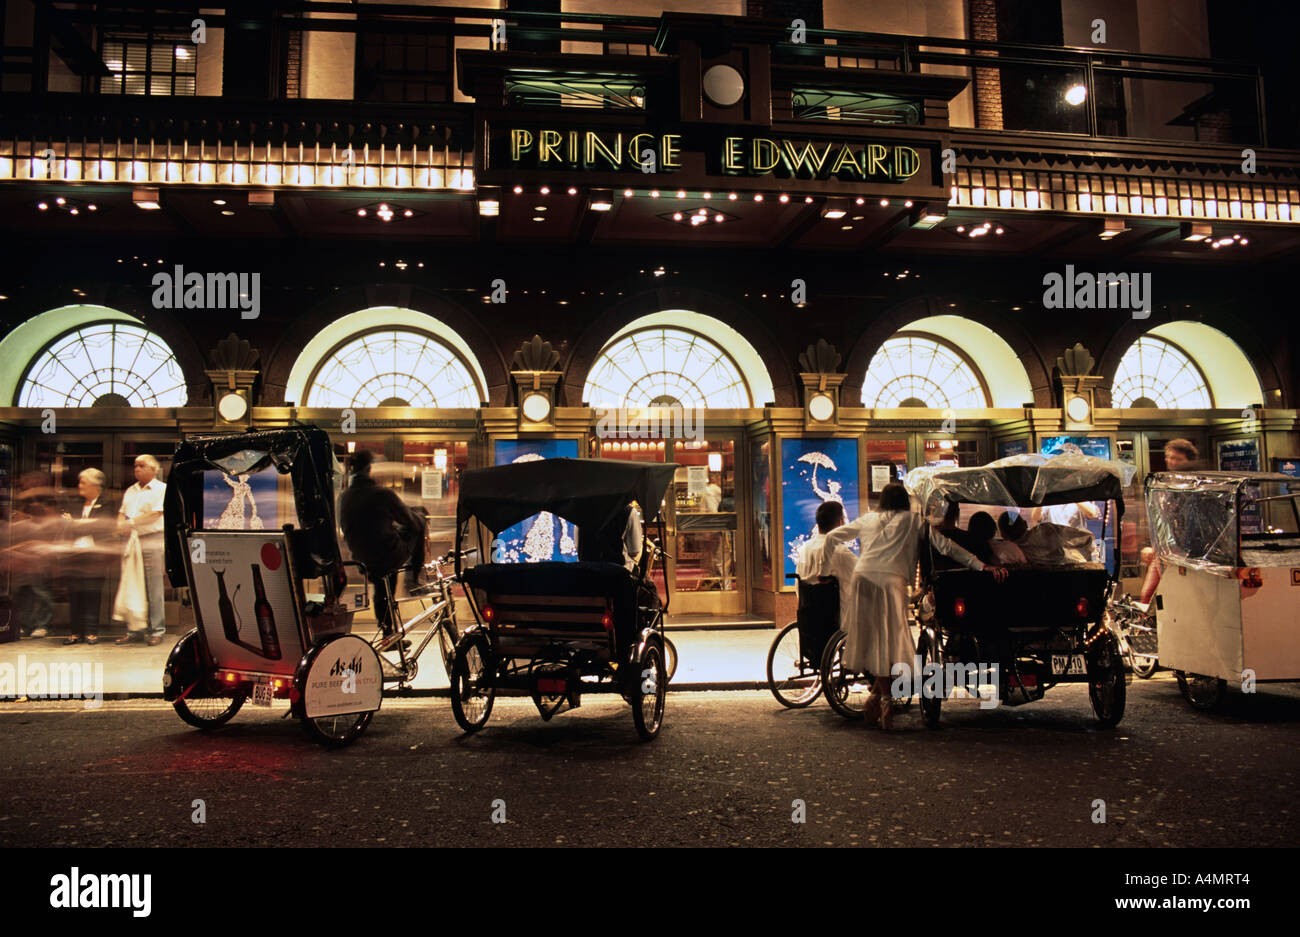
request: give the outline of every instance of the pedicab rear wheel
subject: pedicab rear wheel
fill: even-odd
[[[463,636],[457,647],[452,669],[451,688],[451,700],[453,715],[459,726],[467,733],[476,732],[485,726],[491,713],[495,696],[495,687],[491,682],[494,669],[490,643],[483,632],[472,632]]]
[[[186,697],[173,701],[173,707],[182,720],[188,724],[201,730],[211,730],[223,725],[238,713],[249,696],[247,689],[241,691],[237,690],[232,697],[220,696],[197,695],[193,692]]]
[[[1226,681],[1214,677],[1180,671],[1174,672],[1183,696],[1192,707],[1200,711],[1207,712],[1214,710],[1221,706],[1226,695]]]
[[[838,630],[828,639],[821,664],[821,684],[828,703],[834,711],[845,718],[855,720],[864,718],[865,705],[872,688],[872,676],[845,671],[842,659],[848,637],[844,631]]]
[[[929,630],[923,628],[918,645],[918,652],[922,663],[923,673],[937,672],[943,674],[941,655],[936,634]],[[928,728],[935,729],[939,728],[943,697],[943,688],[938,695],[932,695],[925,690],[923,685],[920,700],[920,707]],[[925,665],[931,665],[934,669],[930,669]]]
[[[774,639],[767,655],[767,677],[769,689],[780,704],[788,708],[794,709],[808,707],[822,692],[822,683],[819,665],[817,669],[809,668],[802,656],[797,622],[791,622]]]
[[[1158,658],[1146,656],[1133,655],[1133,672],[1139,679],[1148,679],[1152,677],[1158,668]]]
[[[673,642],[665,636],[664,643],[666,667],[667,678],[670,683],[674,679],[678,663],[678,655],[677,650]]]
[[[635,684],[630,695],[634,725],[638,734],[643,741],[653,740],[658,734],[662,725],[668,679],[662,649],[657,642],[650,640],[646,644],[638,660],[633,677]]]
[[[1103,728],[1114,728],[1122,719],[1126,704],[1126,683],[1124,666],[1117,639],[1109,635],[1100,649],[1088,655],[1086,663],[1089,697],[1096,717]]]
[[[306,718],[302,720],[303,728],[312,740],[326,747],[340,747],[351,743],[365,731],[374,713],[373,710],[359,713]]]

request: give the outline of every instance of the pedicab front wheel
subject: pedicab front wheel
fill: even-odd
[[[187,697],[173,701],[173,707],[182,720],[188,724],[201,730],[214,729],[225,724],[239,712],[249,695],[247,690],[237,691],[230,697],[199,695],[192,693]]]
[[[1217,709],[1222,703],[1226,694],[1226,681],[1214,677],[1180,671],[1174,671],[1181,692],[1188,703],[1197,710],[1207,712]]]
[[[481,632],[472,632],[463,636],[458,645],[452,667],[451,690],[451,700],[453,715],[459,726],[467,733],[476,732],[485,726],[491,713],[495,696],[495,687],[491,681],[493,668],[490,664],[492,657],[491,647],[486,635]]]
[[[350,744],[364,732],[382,701],[382,672],[378,654],[370,644],[356,635],[343,634],[331,637],[309,649],[300,663],[294,676],[292,712],[299,718],[306,733],[314,741],[326,747],[335,748]]]
[[[634,675],[635,686],[630,694],[635,728],[643,741],[653,740],[661,730],[668,679],[661,646],[653,640],[647,642],[637,662]]]

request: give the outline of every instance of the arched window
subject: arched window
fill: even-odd
[[[1145,334],[1135,342],[1120,360],[1112,386],[1112,406],[1120,408],[1137,407],[1153,407],[1165,409],[1203,409],[1213,407],[1213,400],[1205,376],[1189,355],[1171,342]]]
[[[694,408],[748,408],[754,406],[751,390],[736,362],[720,346],[696,332],[674,327],[651,327],[635,331],[616,339],[598,355],[588,375],[583,398],[593,407],[642,407],[678,405]]]
[[[476,408],[484,396],[465,362],[450,346],[431,334],[413,330],[386,328],[350,337],[325,357],[307,382],[304,405],[314,407],[363,407],[396,406],[454,408]]]
[[[871,361],[864,379],[862,394],[863,405],[869,407],[892,408],[913,406],[935,408],[982,408],[990,406],[991,402],[982,378],[968,361],[953,347],[927,335],[900,332],[884,342]]]
[[[160,337],[142,327],[118,321],[89,324],[63,334],[52,342],[33,360],[20,384],[16,400],[19,407],[87,407],[91,406],[140,407],[170,407],[185,406],[188,395],[183,373],[173,352]]]

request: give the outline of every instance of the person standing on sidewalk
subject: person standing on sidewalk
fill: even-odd
[[[105,476],[99,469],[87,468],[79,474],[78,491],[83,501],[76,516],[66,513],[62,515],[67,523],[65,538],[68,550],[64,572],[68,584],[71,634],[63,641],[66,646],[84,642],[92,645],[97,643],[103,590],[108,574],[107,564],[114,532],[114,520],[117,514],[115,502],[103,495]]]
[[[843,665],[846,670],[873,674],[873,688],[863,712],[868,727],[877,722],[885,730],[892,728],[891,672],[897,663],[911,669],[915,655],[908,614],[908,587],[917,566],[921,541],[928,538],[936,551],[976,571],[989,570],[1000,583],[1008,576],[1004,568],[988,566],[936,530],[920,514],[910,510],[910,496],[902,483],[890,482],[881,492],[879,508],[827,533],[823,550],[823,564],[831,563],[837,546],[858,538],[861,550],[854,572],[852,607],[844,618],[847,636]]]
[[[161,465],[152,455],[142,454],[135,459],[134,472],[137,483],[124,491],[119,518],[119,530],[125,534],[135,533],[138,537],[143,562],[148,608],[148,619],[145,635],[146,643],[152,646],[159,644],[165,633],[164,584],[164,538],[163,503],[166,485],[156,477]],[[115,644],[124,645],[134,640],[133,635],[129,633],[115,640]]]

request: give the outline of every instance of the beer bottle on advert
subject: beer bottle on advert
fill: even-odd
[[[251,564],[254,582],[255,596],[254,611],[264,656],[270,659],[280,659],[281,653],[271,605],[267,599],[259,565]]]

